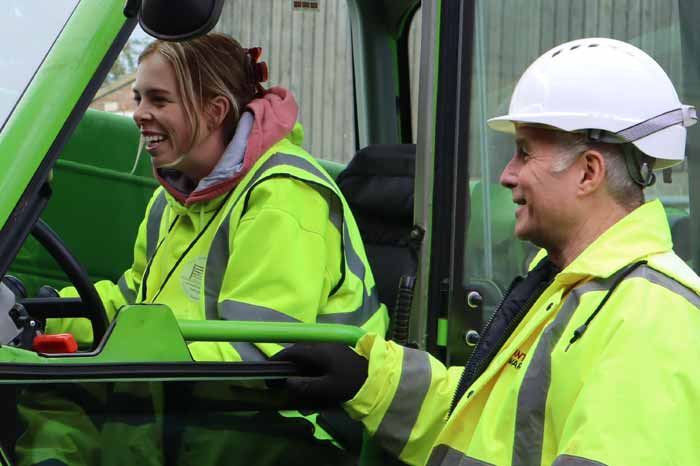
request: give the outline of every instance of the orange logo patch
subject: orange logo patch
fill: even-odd
[[[513,354],[508,363],[516,369],[520,369],[524,360],[527,354],[519,350],[516,350]]]

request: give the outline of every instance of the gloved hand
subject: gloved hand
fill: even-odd
[[[16,299],[23,299],[27,297],[27,293],[26,288],[23,283],[20,279],[12,275],[5,275],[2,279],[2,283],[6,285],[9,290],[14,294]]]
[[[358,354],[351,348],[343,344],[331,343],[299,343],[283,350],[269,359],[275,361],[290,361],[296,363],[304,377],[293,377],[287,378],[284,385],[295,397],[304,401],[312,402],[314,406],[323,407],[336,405],[353,398],[365,382],[368,375],[368,360]]]

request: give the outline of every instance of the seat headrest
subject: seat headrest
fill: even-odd
[[[370,145],[356,153],[345,169],[337,177],[337,183],[355,214],[360,214],[384,217],[411,223],[413,219],[415,156],[416,146],[412,144],[394,144],[390,145]]]

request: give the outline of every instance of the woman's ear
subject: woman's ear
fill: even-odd
[[[207,106],[207,111],[208,123],[211,127],[210,130],[216,129],[222,125],[231,108],[229,100],[223,96],[216,96],[210,100]]]

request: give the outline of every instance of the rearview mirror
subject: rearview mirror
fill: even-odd
[[[222,10],[224,0],[142,0],[139,18],[139,22],[143,30],[148,34],[158,39],[170,41],[181,41],[203,35],[210,31],[218,21]]]

